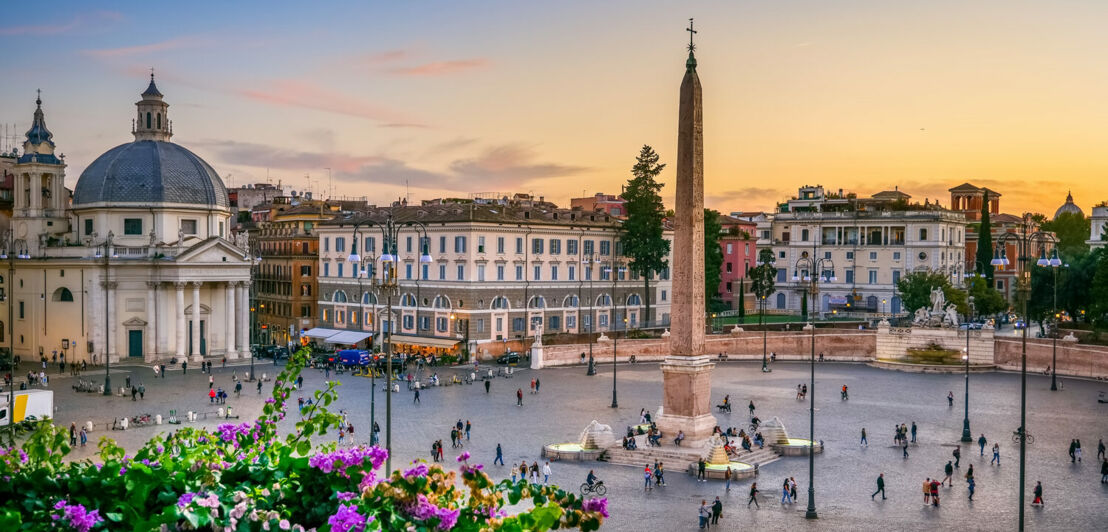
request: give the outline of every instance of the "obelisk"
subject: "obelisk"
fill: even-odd
[[[689,55],[680,89],[676,189],[673,248],[670,353],[661,366],[664,379],[663,415],[658,418],[658,426],[668,438],[682,430],[691,444],[709,439],[716,422],[710,411],[711,374],[714,364],[703,354],[705,338],[705,295],[703,185],[703,126],[702,89],[696,70],[693,37],[695,32],[690,18]]]

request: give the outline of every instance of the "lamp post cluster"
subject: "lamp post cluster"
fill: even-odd
[[[767,327],[765,322],[766,302],[766,298],[768,294],[764,293],[761,283],[765,273],[759,271],[759,289],[755,295],[758,297],[758,302],[760,306],[759,323],[763,332],[763,349],[762,372],[768,372],[769,370],[767,363],[767,345],[768,341],[767,334]],[[772,255],[768,255],[769,259],[767,262],[761,260],[761,253],[759,253],[759,257],[756,263],[756,267],[760,270],[763,268],[771,267],[775,262],[772,257]]]
[[[14,446],[14,434],[15,430],[14,415],[14,391],[15,377],[13,316],[15,259],[29,259],[30,256],[26,249],[15,250],[14,234],[10,230],[4,232],[3,243],[4,247],[0,253],[0,260],[8,260],[8,275],[7,280],[10,291],[5,293],[4,287],[0,287],[0,302],[7,301],[8,317],[6,324],[6,328],[3,332],[8,335],[8,353],[7,357],[12,378],[9,383],[8,412],[9,445]]]
[[[104,347],[105,369],[106,369],[103,395],[107,396],[111,396],[110,365],[110,325],[107,318],[112,314],[109,311],[109,299],[106,294],[110,288],[111,281],[110,276],[110,258],[118,258],[113,243],[114,237],[114,233],[109,231],[104,241],[98,245],[95,254],[95,259],[103,258],[105,267],[104,279],[103,284],[105,288],[104,307]],[[30,258],[24,251],[25,256],[20,258]]]
[[[589,317],[588,328],[589,340],[588,367],[586,375],[593,377],[596,373],[593,351],[593,347],[594,341],[592,336],[594,332],[594,325],[593,320],[595,319],[593,293],[593,280],[591,272],[591,264],[600,262],[596,255],[583,255],[581,262],[590,272],[588,276],[589,288],[589,297],[588,301]],[[581,308],[579,300],[578,308]]]
[[[256,282],[259,275],[260,267],[262,260],[261,256],[252,256],[248,252],[243,260],[250,263],[251,276],[249,286],[251,303],[250,308],[252,335],[251,341],[248,347],[250,358],[250,372],[248,381],[254,381],[255,377],[254,360],[257,354],[253,347],[256,343],[260,344],[260,335],[258,329],[258,310],[266,308],[263,302],[257,301],[258,297],[258,292],[256,288]],[[276,365],[277,356],[275,351],[273,355],[274,364]]]
[[[818,305],[818,282],[832,282],[837,281],[834,263],[830,258],[821,258],[813,260],[807,257],[801,257],[794,265],[794,274],[792,278],[793,282],[803,281],[803,290],[805,299],[810,294],[812,297],[812,306]],[[802,269],[805,273],[801,274]],[[819,311],[821,315],[823,311]]]
[[[378,329],[383,335],[384,354],[386,358],[386,424],[385,448],[388,452],[386,463],[386,474],[391,475],[391,459],[392,455],[391,442],[391,423],[392,419],[391,404],[392,393],[391,384],[393,376],[391,337],[395,326],[392,314],[392,304],[393,296],[398,294],[399,286],[395,267],[399,261],[398,248],[399,234],[404,227],[411,227],[416,229],[420,244],[419,262],[423,264],[430,263],[432,259],[428,252],[428,232],[425,225],[417,221],[396,222],[391,212],[383,222],[365,218],[353,224],[351,252],[346,260],[356,268],[356,275],[360,278],[367,275],[367,271],[362,265],[362,259],[357,250],[359,229],[363,226],[377,227],[382,237],[382,253],[379,258],[382,263],[379,276],[371,277],[371,285],[376,292],[386,294],[386,327]],[[371,398],[371,410],[375,401],[375,396]],[[372,425],[370,429],[372,435],[373,429]]]
[[[1021,298],[1024,323],[1021,342],[1021,386],[1020,425],[1018,430],[1020,463],[1019,468],[1019,530],[1024,530],[1025,504],[1025,482],[1027,431],[1026,425],[1027,381],[1027,332],[1028,302],[1031,291],[1031,276],[1030,265],[1034,246],[1038,246],[1041,254],[1035,265],[1043,267],[1058,267],[1062,264],[1055,253],[1053,259],[1046,259],[1046,246],[1057,246],[1057,240],[1052,233],[1037,230],[1029,214],[1025,214],[1022,223],[1016,232],[1005,232],[996,241],[1002,251],[994,252],[994,258],[989,262],[994,266],[1007,267],[1010,263],[1006,251],[1006,244],[1010,242],[1016,245],[1018,254],[1017,261],[1017,291]]]
[[[794,281],[803,280],[805,296],[811,295],[813,305],[817,304],[819,282],[832,282],[837,280],[834,271],[834,262],[827,258],[813,260],[807,257],[801,257],[794,265]],[[810,434],[809,440],[809,471],[808,504],[805,515],[807,519],[818,519],[814,498],[814,413],[815,365],[816,355],[815,351],[816,333],[816,327],[811,321],[803,329],[811,331],[811,345],[810,378],[809,392],[811,396],[809,400]],[[807,270],[806,275],[800,275],[801,269]]]
[[[613,255],[607,270],[612,279],[611,311],[611,315],[609,323],[609,329],[613,331],[617,331],[618,307],[618,298],[616,297],[617,285],[620,273],[626,270],[623,259],[619,258],[615,255],[615,246],[613,245]],[[618,343],[616,334],[613,332],[611,339],[613,343],[613,370],[612,397],[611,408],[618,408],[617,387],[617,345]],[[626,324],[627,319],[625,315],[623,320]],[[625,325],[624,329],[626,332],[627,328]]]

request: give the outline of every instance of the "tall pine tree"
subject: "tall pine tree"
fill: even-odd
[[[723,304],[719,296],[719,288],[721,281],[721,270],[724,260],[723,252],[720,245],[719,240],[722,229],[721,215],[718,211],[704,208],[704,251],[705,285],[705,307],[709,313],[718,311],[724,308]]]
[[[630,270],[642,277],[644,284],[643,300],[645,305],[644,326],[649,327],[652,322],[651,317],[650,277],[653,273],[661,271],[666,267],[670,244],[663,236],[665,209],[659,192],[664,185],[655,180],[666,164],[658,164],[659,157],[650,146],[644,144],[631,171],[632,175],[623,192],[627,217],[623,224],[621,239],[623,254],[631,259],[629,265]]]
[[[993,248],[991,234],[991,228],[989,206],[989,191],[984,189],[983,201],[981,219],[978,230],[978,243],[976,255],[977,267],[975,271],[979,274],[983,274],[988,280],[990,286],[995,286],[994,281],[994,268],[990,261],[993,259]]]

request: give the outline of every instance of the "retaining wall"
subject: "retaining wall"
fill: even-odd
[[[1057,343],[1057,374],[1098,378],[1108,378],[1108,347],[1102,346],[1076,344],[1060,340]],[[1028,372],[1042,373],[1052,362],[1052,340],[1027,338],[1027,364]],[[995,364],[1005,370],[1019,370],[1021,366],[1021,341],[1017,338],[1011,339],[1005,338],[995,340]]]

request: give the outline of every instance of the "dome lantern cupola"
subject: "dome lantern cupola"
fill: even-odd
[[[163,96],[157,88],[155,84],[153,71],[151,73],[150,82],[146,90],[141,95],[143,99],[136,103],[137,115],[132,132],[136,141],[148,140],[161,141],[169,141],[172,135],[172,129],[167,117],[168,104],[163,101]]]
[[[60,160],[54,155],[55,145],[52,139],[52,134],[46,127],[40,91],[35,101],[36,106],[31,127],[26,133],[23,148],[24,153],[19,159],[20,163],[35,162],[50,164],[61,164]]]

